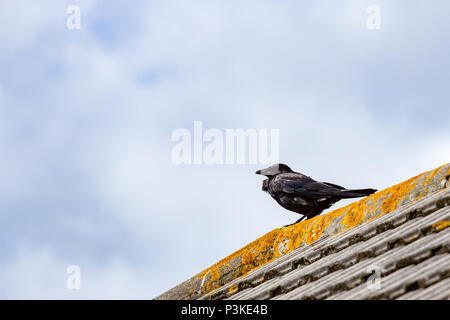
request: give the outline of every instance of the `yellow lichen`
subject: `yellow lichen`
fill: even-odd
[[[364,199],[345,207],[344,214],[344,216],[340,224],[344,227],[344,231],[353,227],[360,224],[363,220],[365,216],[366,208],[366,199]]]
[[[305,243],[308,245],[319,239],[325,230],[331,223],[334,219],[342,214],[339,209],[334,211],[327,214],[316,217],[310,220],[310,225],[306,232]]]
[[[435,231],[439,231],[438,232],[443,230],[450,226],[450,221],[440,221],[432,225],[432,227]]]
[[[424,186],[428,185],[430,182],[439,171],[441,171],[442,168],[446,166],[444,165],[442,166],[437,168],[429,172],[422,183],[423,187]]]
[[[230,294],[236,292],[238,290],[238,286],[236,285],[234,285],[229,288],[229,292]]]

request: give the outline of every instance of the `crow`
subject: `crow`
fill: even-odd
[[[263,175],[268,178],[263,181],[262,190],[269,193],[281,206],[288,210],[301,214],[303,216],[295,222],[286,226],[295,224],[301,221],[315,217],[341,199],[363,197],[378,191],[374,189],[356,189],[350,190],[335,184],[324,182],[319,182],[303,174],[291,170],[287,165],[279,163],[271,166],[267,168],[256,171],[256,174]]]

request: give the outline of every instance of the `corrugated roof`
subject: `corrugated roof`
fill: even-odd
[[[450,163],[425,173],[345,207],[286,228],[276,229],[189,280],[161,295],[157,299],[367,299],[447,299],[450,295],[448,280],[450,273],[450,215],[450,192],[449,185]]]

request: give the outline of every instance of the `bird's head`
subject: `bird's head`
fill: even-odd
[[[270,178],[272,176],[276,175],[276,174],[293,172],[287,165],[279,163],[280,164],[275,164],[267,168],[261,169],[255,172],[255,173],[260,175],[264,175]]]

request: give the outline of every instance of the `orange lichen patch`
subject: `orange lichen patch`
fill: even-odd
[[[390,212],[394,210],[398,207],[399,202],[403,199],[408,196],[411,191],[418,182],[413,180],[408,180],[408,181],[389,188],[388,189],[390,193],[386,200],[384,200],[381,206],[381,210],[383,214]]]
[[[229,292],[230,294],[236,292],[238,290],[238,286],[236,285],[234,285],[229,288]]]
[[[365,198],[365,199],[359,201],[355,203],[351,204],[346,207],[344,207],[344,216],[340,224],[344,227],[344,231],[354,227],[355,226],[361,224],[361,223],[365,217],[366,213],[368,209],[369,198]]]
[[[332,212],[322,215],[310,220],[311,222],[309,227],[306,231],[305,243],[308,245],[312,243],[320,238],[327,227],[331,224],[334,219],[342,214],[342,213],[339,209]]]
[[[232,261],[235,259],[240,259],[239,268],[233,272],[235,272],[235,278],[246,274],[256,267],[266,263],[274,257],[274,253],[273,246],[278,235],[279,235],[280,229],[275,229],[264,236],[252,242],[246,246],[227,257],[195,276],[202,279],[210,273],[212,278],[206,280],[201,289],[204,292],[208,292],[219,287],[216,283],[224,273],[225,269],[224,266],[230,266]]]
[[[311,222],[310,219],[302,222],[282,229],[279,238],[282,239],[287,239],[287,249],[282,252],[283,253],[279,252],[280,255],[285,254],[297,248],[303,242],[305,235],[307,229]]]
[[[246,274],[251,270],[270,261],[275,255],[274,245],[278,236],[280,231],[278,228],[273,231],[253,242],[242,250],[241,259],[242,257],[242,268],[241,273],[242,275]]]
[[[450,221],[440,221],[432,225],[432,228],[436,231],[440,231],[445,229],[450,226]]]
[[[428,185],[430,183],[431,179],[433,179],[435,175],[443,169],[446,165],[441,166],[433,170],[426,174],[426,176],[422,184],[424,186]],[[450,172],[450,169],[447,171]]]
[[[437,168],[429,172],[423,174],[424,177],[421,184],[424,188],[420,192],[416,199],[417,200],[426,196],[428,192],[428,188],[425,187],[428,186],[432,180],[438,173],[445,176],[449,174],[450,172],[450,167],[446,169],[448,170],[447,171],[444,175],[444,170],[447,165],[443,165],[443,166]]]
[[[376,193],[372,195],[338,210],[344,211],[344,216],[341,223],[344,228],[344,231],[352,228],[368,220],[368,216],[379,216],[391,212],[396,209],[401,201],[409,196],[410,193],[416,185],[419,178],[423,175],[419,175],[406,181]]]
[[[255,269],[280,256],[292,251],[304,242],[308,244],[320,238],[323,232],[340,213],[338,210],[302,222],[285,228],[275,229],[264,236],[254,241],[200,273],[196,277],[202,279],[210,274],[210,278],[205,281],[201,289],[204,292],[210,292],[221,286],[216,282],[230,269],[229,267],[232,260],[237,259],[241,259],[238,269],[234,270],[236,278],[247,275],[250,271]],[[284,250],[278,250],[281,246]]]

